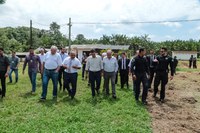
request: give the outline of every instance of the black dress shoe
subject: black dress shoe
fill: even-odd
[[[144,104],[142,105],[147,105],[149,103],[146,101],[141,102]]]
[[[165,99],[163,99],[158,100],[162,103],[166,102],[163,100]]]
[[[41,101],[45,101],[47,99],[42,97],[40,99]]]
[[[116,99],[117,98],[116,95],[111,96],[114,98],[112,99]]]

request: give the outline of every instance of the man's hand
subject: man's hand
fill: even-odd
[[[137,79],[135,74],[134,76],[133,74],[132,78],[134,82],[136,79]]]
[[[147,79],[150,79],[150,75],[148,73],[147,75]]]
[[[170,80],[173,80],[173,76],[170,76]]]
[[[6,72],[5,77],[8,77],[8,73],[7,74]]]

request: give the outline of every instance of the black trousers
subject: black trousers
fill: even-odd
[[[158,87],[161,81],[161,88],[160,95],[160,99],[164,99],[165,97],[165,87],[168,82],[168,72],[164,71],[162,72],[156,72],[156,74],[154,82],[154,93],[155,97],[158,91]]]
[[[82,67],[82,78],[86,77],[85,76],[85,72],[86,64],[83,64]]]
[[[5,97],[6,91],[6,76],[5,78],[6,71],[0,71],[0,77],[2,90],[1,89],[0,91],[3,91],[0,93],[2,93],[2,97]]]
[[[76,73],[70,73],[64,72],[64,78],[65,76],[64,80],[65,78],[64,83],[68,91],[70,96],[73,97],[75,96],[77,87],[77,82],[78,74]],[[71,88],[70,86],[71,83]]]
[[[120,72],[120,76],[121,88],[124,88],[124,84],[125,84],[127,85],[127,89],[129,87],[128,80],[129,80],[128,75],[129,71],[127,70],[122,70],[121,68]]]
[[[95,96],[95,90],[96,90],[98,94],[100,88],[101,82],[101,71],[94,72],[90,71],[89,72],[89,77],[91,84],[92,97],[93,96]]]
[[[64,80],[64,68],[62,67],[60,67],[58,78],[58,80],[60,88],[61,90],[63,80],[62,82],[62,76]],[[63,90],[67,87],[63,86]]]
[[[148,69],[150,70],[150,74],[149,83],[149,88],[151,88],[152,82],[154,77],[155,71],[155,69],[153,68]]]
[[[136,75],[135,88],[136,86],[135,91],[135,99],[138,100],[139,100],[140,91],[140,87],[141,81],[143,86],[142,98],[142,102],[145,102],[147,98],[148,92],[148,81],[146,73],[137,73]]]

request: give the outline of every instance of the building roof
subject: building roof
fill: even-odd
[[[90,44],[85,44],[81,45],[71,45],[72,50],[73,48],[82,49],[105,49],[120,50],[128,50],[130,46],[128,45],[111,45],[97,44],[92,45]],[[67,48],[68,50],[68,47]]]

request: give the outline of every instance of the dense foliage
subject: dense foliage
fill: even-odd
[[[102,37],[98,39],[89,39],[85,38],[83,34],[78,34],[74,40],[72,40],[72,44],[103,44],[110,45],[108,44],[115,45],[129,45],[131,46],[131,50],[135,50],[139,48],[140,47],[144,47],[148,50],[152,49],[157,50],[161,47],[166,47],[170,50],[186,50],[199,51],[200,49],[200,39],[199,41],[191,39],[189,40],[174,40],[161,42],[157,42],[151,41],[151,40],[148,35],[141,36],[129,37],[125,35],[117,34],[109,36],[107,35],[102,35]],[[9,51],[13,49],[20,52],[27,51],[30,45],[30,28],[28,27],[19,27],[15,28],[9,27],[5,27],[7,28],[0,28],[0,44],[1,48],[2,46],[7,50],[5,51]],[[59,47],[64,46],[68,46],[68,38],[60,32],[60,27],[57,23],[53,22],[50,26],[49,30],[46,30],[33,28],[32,32],[33,36],[33,46],[34,48],[43,47],[48,47],[48,49],[51,45],[55,44]]]

